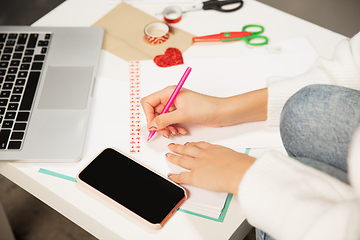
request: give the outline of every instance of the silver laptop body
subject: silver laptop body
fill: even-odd
[[[101,28],[40,27],[18,26],[0,26],[0,64],[0,76],[2,88],[0,92],[0,118],[2,127],[0,131],[0,161],[47,162],[73,162],[81,159],[87,131],[91,107],[92,97],[100,56],[104,32]],[[27,87],[25,81],[38,78],[36,89],[32,86]],[[13,46],[22,40],[25,47]],[[34,48],[34,43],[29,43],[35,39],[40,42]],[[15,55],[9,56],[12,48],[17,51]],[[15,95],[20,91],[25,92],[26,96]],[[35,93],[32,104],[30,95],[31,91]],[[36,62],[29,64],[26,63],[31,60]],[[13,68],[5,70],[7,65]],[[13,112],[11,108],[18,108]],[[5,144],[6,137],[9,141]]]

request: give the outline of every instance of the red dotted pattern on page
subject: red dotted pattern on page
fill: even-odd
[[[130,153],[140,153],[141,146],[140,143],[140,106],[141,108],[140,99],[140,61],[131,61],[130,64]]]

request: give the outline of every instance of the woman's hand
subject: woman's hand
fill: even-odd
[[[155,130],[159,133],[168,138],[170,134],[174,135],[178,133],[185,135],[187,130],[175,124],[188,122],[193,123],[198,123],[206,126],[215,127],[229,126],[241,123],[266,120],[267,116],[267,89],[261,89],[238,95],[224,98],[214,97],[202,94],[183,88],[178,95],[167,113],[160,115],[173,91],[176,86],[170,86],[141,99],[141,103],[145,113],[147,121],[148,130]]]
[[[183,88],[182,89],[176,98],[168,113],[160,115],[175,87],[176,86],[170,86],[141,99],[141,103],[147,119],[147,125],[149,130],[155,130],[167,138],[170,134],[174,135],[178,133],[185,135],[187,130],[174,124],[188,122],[197,123],[213,127],[219,127],[218,114],[217,115],[220,105],[220,98],[205,95]]]
[[[183,145],[175,144],[169,144],[169,149],[176,154],[168,153],[166,155],[168,161],[191,171],[189,172],[182,172],[179,174],[174,174],[170,173],[168,177],[175,182],[189,184],[212,191],[233,193],[233,194],[237,195],[239,183],[247,170],[254,162],[255,158],[235,151],[225,147],[204,142],[195,142]]]

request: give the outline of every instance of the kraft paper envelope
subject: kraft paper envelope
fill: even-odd
[[[162,55],[168,47],[173,47],[178,48],[182,53],[191,46],[193,35],[170,25],[170,37],[166,42],[159,44],[151,44],[144,38],[144,29],[146,25],[152,22],[160,21],[160,20],[125,3],[121,3],[92,26],[104,27],[105,33],[103,45],[103,49],[127,61],[138,60],[151,60],[157,55]]]

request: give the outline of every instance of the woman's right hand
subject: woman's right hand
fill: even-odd
[[[178,126],[175,124],[187,122],[197,123],[212,127],[220,127],[219,112],[221,102],[221,98],[213,97],[195,92],[184,88],[182,88],[168,112],[160,115],[168,100],[175,88],[175,86],[170,86],[141,99],[141,104],[145,113],[147,121],[147,124],[149,131],[155,130],[159,133],[168,138],[170,135],[174,135],[178,133],[185,135],[187,130],[182,127]]]

